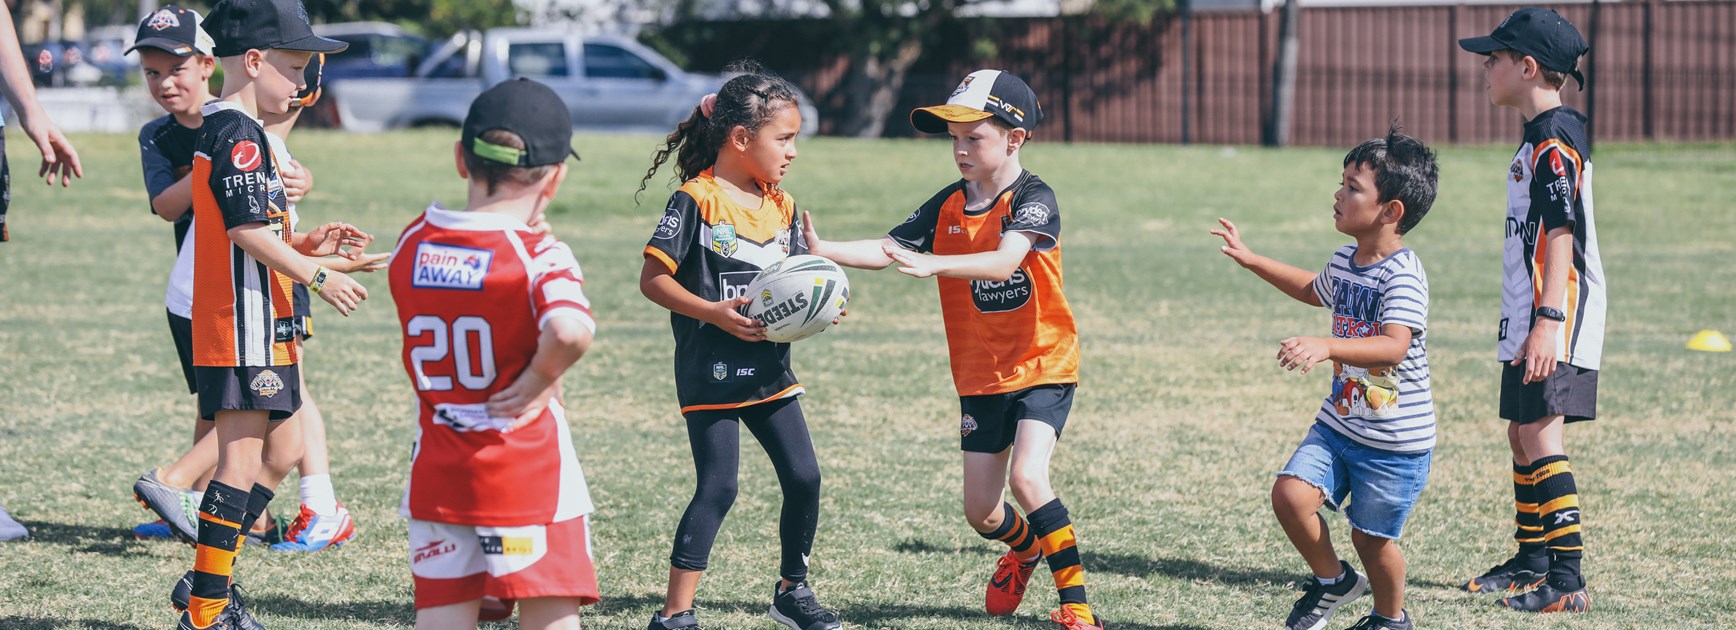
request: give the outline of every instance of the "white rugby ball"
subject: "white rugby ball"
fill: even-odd
[[[742,308],[743,316],[762,322],[766,327],[766,337],[768,341],[787,343],[803,339],[823,331],[842,313],[849,298],[848,280],[840,266],[825,258],[812,255],[795,255],[765,268],[749,285],[746,294],[753,300]]]

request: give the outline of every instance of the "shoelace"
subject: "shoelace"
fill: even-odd
[[[832,621],[836,619],[835,614],[818,604],[817,599],[810,591],[807,595],[795,597],[796,604],[801,612],[806,616],[824,621]]]
[[[1035,563],[1027,565],[1003,554],[997,565],[997,569],[992,579],[993,582],[1002,583],[1009,583],[1015,595],[1022,595],[1026,589],[1026,582]]]
[[[1077,615],[1069,608],[1063,607],[1060,609],[1052,612],[1050,618],[1052,622],[1060,624],[1068,628],[1086,628],[1090,627],[1077,617]]]

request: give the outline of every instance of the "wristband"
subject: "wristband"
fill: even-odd
[[[1542,306],[1535,309],[1535,317],[1554,320],[1558,322],[1565,322],[1566,318],[1565,314],[1560,310],[1546,306]]]
[[[317,294],[322,292],[325,283],[328,277],[328,270],[321,265],[316,271],[311,280],[308,282],[307,287],[310,291]]]

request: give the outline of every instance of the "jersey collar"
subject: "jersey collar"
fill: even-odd
[[[212,115],[220,111],[229,110],[239,113],[263,127],[263,122],[258,118],[247,114],[240,104],[234,102],[221,99],[214,99],[201,106],[201,115],[207,117]]]
[[[515,218],[495,212],[473,212],[448,210],[435,201],[426,209],[425,214],[430,223],[440,228],[464,231],[514,231],[529,232],[530,228]]]

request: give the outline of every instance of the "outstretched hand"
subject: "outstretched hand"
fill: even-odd
[[[899,266],[899,271],[908,275],[919,278],[925,278],[937,275],[940,271],[937,259],[933,256],[909,250],[889,244],[882,244],[882,251]]]
[[[1244,267],[1248,266],[1255,254],[1241,239],[1238,228],[1229,219],[1219,217],[1218,221],[1222,227],[1218,229],[1209,230],[1210,234],[1221,237],[1225,243],[1219,250]]]

